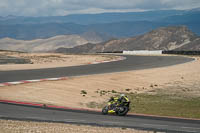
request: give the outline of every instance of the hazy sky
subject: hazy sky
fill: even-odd
[[[64,15],[82,13],[92,13],[113,12],[120,12],[141,11],[149,10],[168,9],[188,9],[200,7],[200,0],[0,0],[0,16],[14,15],[21,16],[51,16]]]

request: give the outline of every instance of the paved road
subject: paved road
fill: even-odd
[[[150,117],[134,116],[125,116],[125,117],[106,115],[101,115],[101,113],[93,112],[88,113],[88,112],[81,111],[63,110],[63,111],[48,109],[31,107],[21,106],[6,104],[1,104],[0,102],[0,118],[9,119],[26,120],[32,120],[50,122],[58,122],[76,124],[83,124],[90,125],[105,126],[118,127],[133,128],[145,130],[160,131],[168,132],[191,133],[200,133],[200,121],[180,120],[172,119],[156,118]]]
[[[70,123],[74,123],[95,125],[106,126],[129,127],[131,128],[146,129],[161,131],[188,133],[192,132],[195,133],[200,133],[200,121],[193,121],[173,119],[157,118],[151,117],[129,116],[125,117],[111,116],[105,116],[98,113],[87,112],[67,110],[63,111],[47,109],[38,108],[5,104],[0,103],[0,118],[12,118],[24,120],[31,120],[48,121]],[[106,63],[94,65],[80,66],[72,67],[45,69],[35,70],[13,71],[0,71],[0,82],[18,81],[21,80],[48,78],[52,78],[64,76],[74,76],[94,74],[116,72],[134,70],[150,68],[160,67],[178,64],[194,60],[190,58],[179,57],[175,56],[168,57],[164,57],[155,56],[157,57],[145,56],[147,57],[139,56],[126,56],[127,58],[126,60],[115,62]]]
[[[160,67],[178,64],[187,62],[192,60],[194,60],[190,58],[186,58],[178,56],[169,56],[171,57],[165,56],[125,56],[128,58],[125,60],[119,61],[106,63],[89,65],[77,66],[70,67],[52,68],[48,69],[28,70],[8,71],[0,71],[0,83],[7,82],[15,81],[28,80],[36,79],[51,78],[61,77],[70,76],[74,76],[87,75],[105,73],[120,72],[125,71],[142,69]]]

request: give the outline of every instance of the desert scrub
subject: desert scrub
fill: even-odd
[[[83,90],[81,90],[80,95],[81,93],[83,97],[84,96],[87,94],[87,91]]]
[[[109,91],[105,90],[101,90],[99,89],[96,91],[94,92],[97,93],[101,96],[108,95],[112,93],[117,93],[117,92],[113,90],[111,91],[107,90]]]
[[[131,91],[131,89],[125,89],[125,91]]]
[[[128,96],[131,101],[131,111],[129,112],[148,114],[157,115],[168,116],[172,116],[190,118],[200,118],[200,97],[196,98],[186,97],[174,95],[160,94],[150,94],[145,93],[141,94],[128,94]]]
[[[114,90],[110,91],[113,93],[117,93],[118,92]]]

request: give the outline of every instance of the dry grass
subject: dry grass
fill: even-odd
[[[132,129],[126,128],[111,128],[99,127],[89,126],[77,125],[63,124],[55,123],[37,122],[26,122],[22,121],[4,120],[0,120],[0,133],[152,133],[154,132],[146,131],[140,131]]]

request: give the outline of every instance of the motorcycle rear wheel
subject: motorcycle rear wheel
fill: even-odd
[[[115,113],[120,116],[124,116],[128,113],[129,109],[127,106],[124,106],[119,108],[123,108],[123,111],[120,111],[120,109]]]

